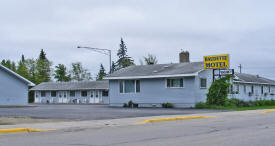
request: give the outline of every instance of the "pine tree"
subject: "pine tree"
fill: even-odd
[[[37,67],[36,69],[37,64],[37,60],[33,59],[27,59],[25,62],[26,65],[28,69],[29,76],[29,80],[33,82],[33,83],[37,83]]]
[[[40,53],[39,57],[37,61],[36,69],[37,69],[36,75],[36,79],[35,79],[37,84],[41,83],[42,82],[47,82],[51,80],[51,63],[46,57],[46,55],[43,49],[42,49]]]
[[[41,49],[39,57],[39,60],[47,60],[46,55],[43,49]]]
[[[71,80],[71,75],[67,73],[67,69],[65,65],[61,64],[59,64],[56,66],[54,67],[56,68],[54,72],[55,72],[54,74],[54,78],[58,80],[56,81],[63,82],[67,82]]]
[[[107,75],[105,71],[105,69],[103,65],[101,63],[99,72],[97,76],[97,80],[102,80],[104,76],[105,77]]]
[[[27,79],[29,79],[29,74],[28,69],[26,65],[24,55],[22,55],[20,62],[19,60],[18,66],[16,72],[20,75]]]
[[[112,61],[112,65],[111,72],[112,73],[118,69],[116,69],[117,67],[114,61]]]
[[[117,70],[121,69],[122,68],[128,67],[129,66],[134,65],[134,61],[127,55],[127,48],[122,38],[121,37],[120,49],[118,51],[117,55],[119,59],[118,58],[117,65]]]
[[[144,60],[147,65],[157,64],[158,60],[157,60],[156,56],[152,55],[153,54],[148,54],[148,56],[143,58],[145,59]]]

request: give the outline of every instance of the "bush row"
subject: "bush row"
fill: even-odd
[[[233,98],[229,99],[227,99],[224,106],[226,107],[227,106],[241,107],[245,107],[262,106],[275,106],[275,100],[271,99],[273,100],[265,100],[249,101],[244,101],[239,99]],[[195,104],[195,107],[200,109],[205,108],[206,108],[210,105],[202,102]]]

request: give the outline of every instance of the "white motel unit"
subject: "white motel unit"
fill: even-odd
[[[31,91],[34,91],[35,95],[35,103],[65,103],[86,104],[107,104],[109,103],[108,90],[108,81],[88,81],[84,82],[45,82],[38,85],[32,88]]]

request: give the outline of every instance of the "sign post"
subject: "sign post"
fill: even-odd
[[[216,78],[216,77],[220,78],[225,76],[228,75],[233,75],[234,73],[234,69],[229,69],[230,67],[229,58],[229,54],[226,54],[222,55],[218,55],[204,56],[204,69],[213,69],[213,82]]]

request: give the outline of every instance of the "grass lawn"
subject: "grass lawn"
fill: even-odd
[[[244,107],[228,106],[220,106],[208,105],[203,108],[201,109],[214,109],[229,110],[242,111],[246,110],[250,110],[263,109],[275,109],[275,106],[258,106]]]
[[[5,122],[0,122],[0,125],[13,125],[13,124]]]

